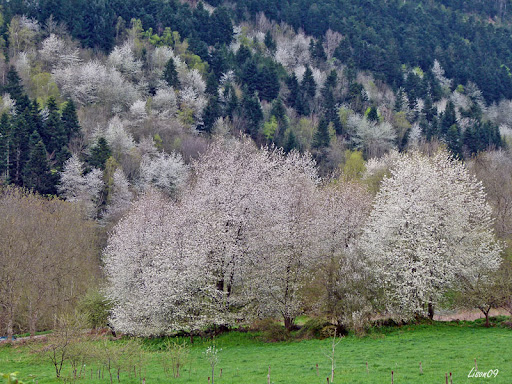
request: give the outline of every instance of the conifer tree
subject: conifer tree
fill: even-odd
[[[168,85],[173,87],[177,89],[178,88],[180,87],[180,84],[176,67],[175,63],[173,58],[171,57],[166,64],[165,69],[163,75],[164,79],[168,84]]]
[[[111,149],[107,142],[105,138],[100,137],[90,151],[90,155],[88,159],[88,163],[91,167],[96,168],[105,169],[105,164],[107,160],[111,155]]]
[[[0,117],[0,184],[8,178],[9,151],[10,124],[8,113],[4,112]]]
[[[71,98],[66,104],[64,108],[62,113],[61,120],[65,134],[66,134],[68,142],[73,138],[79,135],[80,131],[80,127],[78,119],[75,104]]]
[[[315,148],[321,148],[328,147],[330,143],[329,124],[329,122],[323,117],[320,121],[316,132],[315,133],[314,138],[314,142],[313,144]]]
[[[59,153],[60,149],[67,144],[67,136],[64,130],[60,115],[55,99],[52,97],[50,97],[47,104],[48,112],[48,117],[45,122],[44,125],[42,138],[50,155]]]
[[[30,137],[28,162],[24,165],[23,172],[23,183],[25,187],[32,189],[42,194],[45,194],[54,192],[54,187],[48,162],[46,148],[40,136],[37,131],[34,131]]]
[[[22,171],[25,163],[28,157],[28,148],[30,127],[29,123],[30,119],[30,111],[26,108],[25,111],[16,118],[12,125],[9,140],[9,181],[17,185],[22,186]]]

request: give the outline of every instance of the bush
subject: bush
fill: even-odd
[[[267,342],[276,342],[285,341],[290,339],[290,332],[281,324],[270,318],[266,318],[264,319],[255,321],[251,327],[253,330],[262,332],[262,339]]]
[[[93,329],[105,327],[107,326],[107,321],[112,307],[112,303],[97,289],[89,289],[87,293],[79,303],[79,311],[85,315],[88,325]]]
[[[303,326],[297,333],[296,336],[299,338],[310,339],[314,338],[319,339],[328,338],[333,333],[332,328],[334,327],[329,322],[324,319],[318,318],[314,318],[307,321]]]

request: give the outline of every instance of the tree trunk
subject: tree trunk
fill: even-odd
[[[284,325],[287,330],[290,331],[292,330],[293,326],[294,319],[288,316],[284,316]]]
[[[9,318],[7,324],[7,340],[12,343],[13,339],[13,321],[12,316],[9,316]]]
[[[428,316],[430,320],[433,320],[434,316],[434,307],[433,303],[429,302],[428,305]]]

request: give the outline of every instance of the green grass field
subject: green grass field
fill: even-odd
[[[460,324],[454,323],[437,323],[433,325],[413,325],[396,328],[381,328],[364,337],[349,336],[343,339],[336,349],[337,366],[334,383],[391,383],[391,371],[395,371],[393,383],[445,383],[445,372],[453,372],[453,383],[512,383],[512,330],[503,327],[483,328],[481,322]],[[244,383],[248,384],[267,383],[268,366],[271,365],[271,383],[302,384],[325,383],[330,373],[330,361],[325,355],[329,348],[330,340],[308,340],[273,343],[266,343],[260,340],[257,334],[232,332],[215,338],[215,345],[223,350],[218,353],[219,361],[216,370],[215,383],[224,384]],[[186,366],[180,379],[166,378],[160,365],[158,348],[163,344],[158,340],[148,340],[144,343],[149,355],[145,373],[146,383],[207,383],[211,372],[203,353],[212,341],[196,339],[191,350],[191,363]],[[0,372],[19,372],[18,377],[26,382],[57,383],[52,366],[37,359],[30,352],[30,346],[2,346],[0,350]],[[475,357],[480,372],[496,369],[500,370],[496,378],[467,378],[468,374],[473,366]],[[139,383],[139,379],[129,378],[128,374],[121,372],[121,383]],[[91,380],[88,373],[88,379],[76,380],[87,383],[109,383],[109,378]],[[65,367],[62,374],[69,375],[70,367]],[[422,362],[423,374],[419,372],[419,362]],[[319,367],[319,375],[315,372],[317,363]],[[365,370],[367,361],[369,366],[369,373]],[[91,367],[87,367],[85,372],[90,372]],[[218,376],[222,367],[222,377]]]

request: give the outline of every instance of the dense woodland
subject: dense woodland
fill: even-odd
[[[374,312],[387,311],[404,321],[433,311],[433,307],[479,307],[487,317],[490,308],[510,304],[506,275],[492,276],[507,251],[512,232],[511,210],[512,158],[509,149],[512,132],[512,19],[509,1],[314,1],[240,1],[180,2],[176,0],[47,0],[33,1],[11,0],[0,5],[0,183],[3,187],[0,208],[7,211],[24,201],[59,206],[40,209],[46,215],[69,209],[81,218],[64,233],[73,238],[75,227],[89,247],[87,274],[75,271],[70,284],[42,285],[39,290],[26,290],[18,268],[30,268],[19,262],[42,243],[27,237],[25,249],[2,248],[0,286],[1,324],[7,331],[52,328],[51,305],[64,311],[99,295],[85,290],[87,285],[102,287],[105,276],[108,286],[101,291],[117,304],[111,319],[123,331],[144,335],[167,333],[172,329],[222,325],[263,316],[281,316],[289,329],[295,317],[305,312],[327,316],[340,327],[365,328]],[[426,264],[413,270],[446,278],[432,286],[424,282],[401,303],[395,294],[404,286],[392,286],[390,277],[404,273],[385,269],[386,262],[370,255],[389,252],[378,240],[390,235],[377,232],[386,216],[386,188],[421,191],[412,182],[435,180],[440,176],[453,181],[453,188],[440,182],[422,196],[450,197],[441,208],[426,205],[435,215],[426,219],[435,228],[437,268]],[[462,255],[478,252],[467,243],[463,249],[442,248],[448,243],[466,241],[460,233],[450,233],[448,224],[434,224],[450,213],[467,233],[478,226],[481,257],[472,270]],[[163,268],[150,283],[140,280],[115,280],[160,262]],[[33,229],[20,221],[17,231],[1,218],[6,236]],[[469,217],[461,217],[456,210],[474,198],[478,202]],[[171,275],[183,279],[180,290],[162,290]],[[304,281],[312,270],[324,271],[329,281]],[[356,273],[375,261],[379,277]],[[173,236],[182,242],[171,242],[164,251],[158,241]],[[434,259],[433,252],[423,248],[418,260]],[[150,293],[165,292],[170,299],[160,309],[161,297]],[[140,255],[154,255],[134,266],[128,264]],[[44,218],[64,226],[60,215]],[[56,290],[67,305],[54,304]],[[283,272],[278,285],[266,280]],[[196,271],[210,268],[211,273],[198,276]],[[417,163],[418,175],[406,166]],[[56,235],[40,234],[61,243]],[[134,285],[151,291],[135,292]],[[62,250],[71,257],[77,250]],[[250,289],[256,280],[260,290]]]

